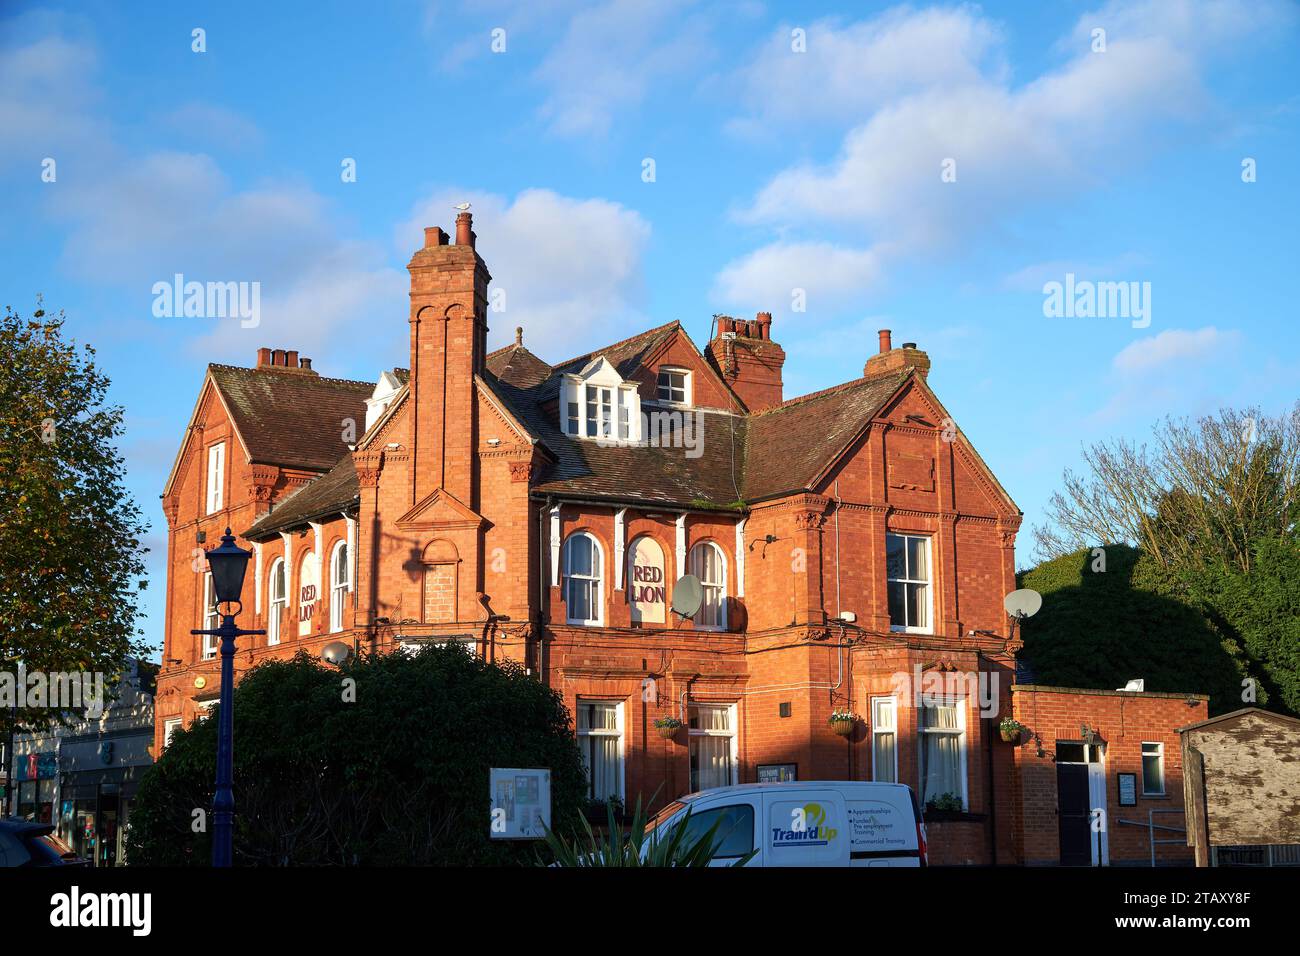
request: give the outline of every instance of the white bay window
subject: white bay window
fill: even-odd
[[[578,700],[577,705],[577,736],[587,778],[589,799],[603,801],[613,798],[622,799],[624,794],[623,773],[624,750],[623,739],[623,706],[621,702]]]
[[[966,809],[965,700],[923,705],[918,715],[921,723],[920,760],[920,773],[923,804],[937,803],[941,809]]]

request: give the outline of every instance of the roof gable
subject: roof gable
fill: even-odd
[[[327,378],[266,368],[250,369],[211,364],[208,371],[230,413],[251,462],[324,471],[330,469],[348,449],[344,436],[358,433],[365,424],[366,402],[374,386],[370,383]]]

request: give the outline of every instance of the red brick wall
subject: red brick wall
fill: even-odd
[[[1055,780],[1050,764],[995,740],[997,719],[1012,710],[1004,594],[1014,588],[1014,542],[1020,514],[984,468],[926,383],[914,377],[813,490],[751,506],[737,547],[738,512],[692,512],[685,518],[686,554],[700,541],[715,542],[727,558],[728,629],[708,631],[670,614],[664,625],[632,626],[627,587],[615,588],[615,506],[561,501],[560,538],[584,529],[599,540],[605,556],[604,627],[569,627],[561,588],[551,586],[550,502],[529,500],[529,487],[545,462],[523,428],[475,375],[481,370],[487,271],[470,247],[442,245],[437,234],[412,258],[411,383],[381,429],[366,435],[354,454],[360,498],[356,521],[356,590],[347,602],[343,634],[329,634],[329,554],[348,529],[341,514],[324,521],[319,532],[295,530],[283,644],[242,643],[238,673],[266,657],[318,651],[331,639],[357,640],[363,649],[390,649],[398,636],[470,635],[486,658],[522,661],[573,708],[582,699],[619,701],[624,707],[624,793],[664,801],[689,789],[689,732],[664,741],[652,726],[657,716],[685,716],[691,702],[735,705],[736,779],[754,782],[761,764],[794,763],[800,779],[872,779],[871,696],[897,694],[897,779],[919,789],[920,727],[909,683],[917,673],[997,674],[996,712],[986,717],[971,699],[965,705],[966,811],[931,821],[931,854],[935,863],[978,863],[999,861],[1051,859],[1056,853]],[[202,578],[189,565],[195,530],[206,530],[210,547],[225,524],[243,529],[311,475],[248,466],[219,404],[204,393],[193,439],[165,503],[170,530],[166,656],[181,660],[160,674],[157,739],[168,716],[193,719],[196,676],[216,690],[216,662],[197,662]],[[1113,748],[1108,774],[1133,762],[1141,739],[1164,739],[1198,714],[1178,699],[1017,693],[1015,713],[1034,702],[1034,725],[1046,739],[1087,719],[1100,723]],[[932,633],[903,635],[889,630],[884,538],[890,530],[931,536]],[[658,366],[691,368],[697,405],[728,409],[732,399],[680,331],[635,376],[644,398],[653,398]],[[668,587],[687,570],[676,554],[676,512],[632,504],[626,509],[625,546],[648,534],[663,549]],[[220,515],[201,516],[206,445],[222,436],[228,440],[226,509]],[[320,594],[309,635],[296,634],[302,557],[318,548],[322,563]],[[255,609],[251,566],[241,625],[265,628],[268,605],[267,577],[285,545],[278,535],[262,543],[261,610]],[[1114,833],[1113,859],[1140,857],[1145,831]],[[827,720],[835,709],[851,709],[864,718],[848,740],[832,733]],[[1177,746],[1166,746],[1168,791],[1177,800]],[[843,611],[857,615],[852,625],[834,622]]]
[[[1019,853],[1025,864],[1055,864],[1059,859],[1056,770],[1053,758],[1058,741],[1080,741],[1083,723],[1098,731],[1105,744],[1105,758],[1110,864],[1149,865],[1151,847],[1147,825],[1149,810],[1183,810],[1183,794],[1180,739],[1176,728],[1207,718],[1208,700],[1205,696],[1059,689],[1029,686],[1017,686],[1013,695],[1014,717],[1028,728],[1028,739],[1013,750],[1021,784],[1020,801],[1014,812]],[[1165,761],[1165,797],[1143,795],[1141,743],[1163,742]],[[1157,863],[1192,864],[1190,849],[1181,843],[1156,846]],[[1137,773],[1137,806],[1120,807],[1117,773]],[[1183,813],[1156,813],[1155,823],[1173,827],[1186,827]],[[1157,838],[1175,839],[1182,834],[1156,831]],[[1040,743],[1045,755],[1036,755]]]

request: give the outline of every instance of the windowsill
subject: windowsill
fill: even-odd
[[[565,622],[567,626],[582,627],[599,627],[603,626],[603,622],[597,621],[569,620],[567,618]]]
[[[945,822],[984,822],[988,816],[983,813],[973,813],[968,811],[934,810],[923,809],[923,818],[926,823]]]
[[[890,630],[894,633],[899,633],[934,636],[934,630],[931,628],[915,628],[893,625],[891,623]]]

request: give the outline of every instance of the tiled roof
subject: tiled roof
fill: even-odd
[[[552,375],[552,368],[522,345],[511,345],[489,354],[486,359],[487,369],[498,379],[523,388],[534,388]]]
[[[208,367],[254,462],[324,471],[332,467],[348,449],[343,440],[346,419],[356,423],[358,433],[365,425],[366,401],[375,386],[371,383],[325,378],[300,372],[264,368],[252,369],[213,364]]]
[[[544,469],[533,489],[537,492],[634,502],[645,501],[704,509],[730,509],[746,502],[804,489],[857,435],[910,374],[909,369],[858,380],[793,400],[754,416],[695,410],[704,426],[702,454],[691,459],[682,447],[619,447],[564,435],[551,404],[558,396],[560,375],[580,370],[594,358],[603,355],[624,377],[681,326],[674,322],[559,364],[542,382],[534,365],[524,375],[515,361],[489,360],[489,372],[500,370],[493,387],[537,439],[552,453],[554,464]]]
[[[624,377],[681,327],[676,321],[552,367],[520,345],[509,346],[487,355],[484,383],[550,455],[532,487],[536,493],[701,510],[732,510],[754,501],[806,489],[848,446],[913,372],[907,368],[852,381],[751,415],[695,408],[694,419],[703,425],[702,454],[690,458],[684,445],[661,441],[658,447],[603,445],[563,434],[554,410],[561,374],[578,371],[594,358],[603,355]],[[320,415],[316,432],[329,448],[340,447],[329,472],[286,499],[248,530],[247,536],[265,535],[351,506],[360,498],[352,459],[338,440],[337,409]],[[370,385],[343,382],[335,396],[359,402]],[[251,401],[250,370],[229,369],[247,399]],[[668,410],[647,401],[644,412]],[[300,403],[300,393],[289,397]]]
[[[746,500],[757,500],[808,487],[826,466],[846,448],[911,373],[910,368],[856,380],[819,392],[794,399],[749,417],[744,490]]]
[[[296,526],[320,517],[339,513],[356,505],[359,501],[359,486],[351,453],[346,453],[328,472],[299,489],[277,504],[272,511],[260,519],[241,536],[247,539],[253,539]]]

